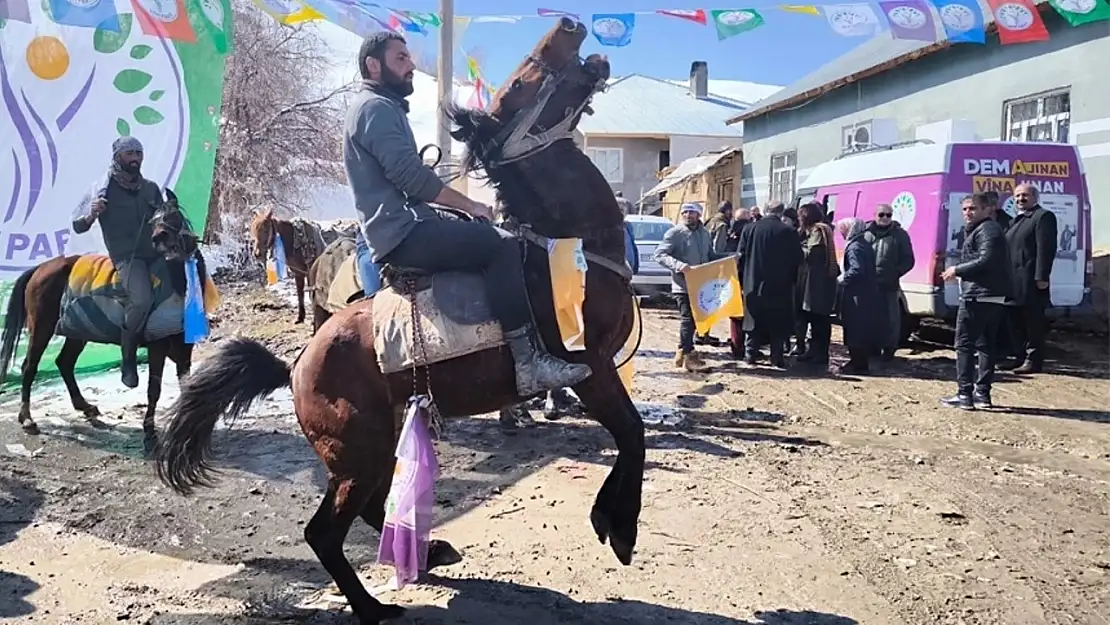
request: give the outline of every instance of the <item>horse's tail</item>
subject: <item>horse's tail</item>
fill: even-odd
[[[231,338],[220,343],[215,353],[203,362],[201,367],[182,380],[179,397],[170,409],[172,420],[163,437],[156,456],[156,467],[160,479],[180,494],[189,495],[196,486],[212,485],[211,440],[216,423],[222,415],[228,423],[243,414],[254,401],[290,384],[290,366],[267,350],[261,343],[247,338]]]
[[[26,308],[26,289],[37,267],[26,270],[15,282],[11,291],[6,312],[2,336],[0,340],[0,383],[4,382],[21,335],[27,319]]]

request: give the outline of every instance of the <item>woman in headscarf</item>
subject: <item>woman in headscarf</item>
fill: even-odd
[[[810,203],[801,206],[798,212],[799,222],[803,237],[804,262],[800,267],[797,298],[801,318],[796,339],[804,351],[796,358],[800,362],[809,362],[815,365],[827,366],[829,358],[829,347],[831,340],[831,317],[835,305],[837,277],[841,274],[836,255],[832,228],[823,221],[823,209],[820,204]],[[812,330],[812,337],[806,349],[805,338],[807,328]]]
[[[849,351],[850,360],[840,371],[847,373],[864,373],[868,371],[870,353],[878,337],[876,331],[879,320],[876,314],[879,304],[879,296],[874,251],[864,238],[865,224],[861,219],[850,217],[837,221],[837,230],[846,242],[843,258],[843,272],[839,279],[843,287],[841,298],[841,320],[844,342]]]

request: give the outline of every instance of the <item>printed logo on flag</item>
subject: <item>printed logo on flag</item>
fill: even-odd
[[[153,18],[165,23],[169,23],[175,21],[178,16],[178,5],[177,0],[138,0],[143,9]]]
[[[828,17],[829,21],[840,34],[854,34],[858,28],[867,25],[870,21],[868,16],[853,6],[836,7]]]
[[[908,230],[912,224],[915,218],[916,208],[916,200],[914,195],[909,192],[902,192],[895,197],[891,203],[893,219],[899,223],[904,230]]]
[[[728,26],[738,26],[746,23],[755,18],[752,13],[748,11],[725,11],[717,14],[717,20],[722,24]]]
[[[1073,13],[1082,14],[1088,14],[1095,10],[1097,6],[1097,0],[1057,0],[1056,3],[1060,8]]]
[[[920,10],[914,7],[904,5],[900,5],[887,12],[887,16],[894,25],[903,28],[910,30],[915,30],[924,27],[928,21],[928,17]]]
[[[1023,5],[1012,3],[1001,4],[996,12],[996,18],[999,23],[1008,30],[1019,31],[1029,29],[1034,23],[1035,19],[1031,11]]]
[[[945,27],[954,32],[962,33],[971,30],[975,25],[976,21],[975,16],[971,10],[967,7],[959,4],[949,4],[944,6],[940,10],[940,18]]]
[[[87,9],[93,8],[99,4],[101,0],[66,0],[70,5],[76,7],[76,8]]]
[[[626,24],[622,20],[611,17],[608,17],[595,20],[593,26],[595,33],[606,38],[621,39],[624,35],[627,29]]]
[[[203,13],[212,24],[218,29],[223,30],[225,16],[223,6],[221,0],[200,0],[199,3]]]
[[[707,281],[699,287],[696,298],[697,304],[701,310],[707,313],[711,313],[721,308],[731,299],[732,295],[731,282],[727,279],[720,278]]]

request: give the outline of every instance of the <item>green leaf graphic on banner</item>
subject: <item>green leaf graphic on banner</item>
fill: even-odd
[[[126,69],[120,71],[113,80],[113,85],[121,92],[130,94],[138,92],[147,87],[151,82],[153,77],[149,74],[140,70],[130,69]]]
[[[132,47],[130,53],[131,58],[138,60],[146,58],[152,51],[152,47],[144,44],[140,44]]]
[[[126,120],[118,118],[116,124],[117,133],[121,136],[130,136],[130,126]]]
[[[151,101],[157,101],[161,99],[165,94],[165,90],[156,90],[151,93],[149,97]]]
[[[101,28],[97,28],[94,33],[93,39],[94,49],[105,54],[111,54],[116,52],[123,48],[130,36],[132,25],[132,14],[128,13],[122,13],[118,15],[119,32],[115,32]]]
[[[143,125],[154,125],[164,120],[163,115],[156,110],[148,106],[143,105],[135,109],[134,113],[134,117],[137,122]]]

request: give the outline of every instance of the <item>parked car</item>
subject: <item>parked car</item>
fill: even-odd
[[[671,278],[670,271],[655,261],[654,256],[655,250],[662,241],[665,234],[673,225],[667,218],[659,216],[634,214],[626,216],[625,221],[631,226],[640,261],[639,273],[632,278],[632,285],[638,294],[652,296],[670,292]]]

